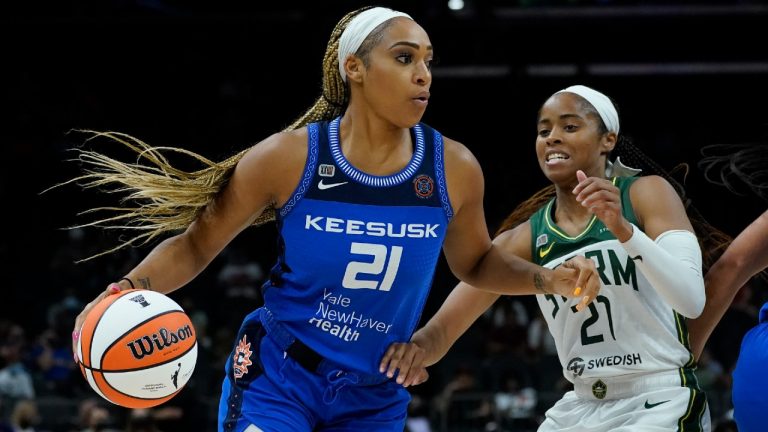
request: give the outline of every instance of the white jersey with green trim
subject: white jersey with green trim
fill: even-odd
[[[578,313],[575,308],[577,300],[551,295],[537,295],[537,300],[554,338],[565,377],[570,381],[585,379],[647,373],[693,366],[693,357],[689,348],[688,333],[684,317],[675,311],[662,298],[634,263],[643,257],[630,257],[619,242],[600,220],[593,218],[583,232],[576,236],[568,236],[553,222],[554,204],[552,200],[531,217],[532,247],[534,262],[548,268],[555,268],[573,256],[582,255],[595,260],[601,281],[601,291],[587,308]],[[634,178],[617,178],[613,180],[622,193],[622,210],[626,219],[639,226],[630,203],[628,190]]]

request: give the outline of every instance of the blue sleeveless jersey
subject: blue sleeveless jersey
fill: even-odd
[[[759,315],[759,324],[747,332],[743,338],[739,355],[735,368],[732,374],[733,381],[732,398],[734,409],[734,418],[740,432],[766,431],[765,415],[768,410],[768,398],[766,398],[765,390],[768,385],[768,377],[765,371],[765,367],[768,362],[768,302],[762,306]]]
[[[415,148],[410,163],[400,172],[387,176],[374,176],[359,171],[344,158],[339,141],[339,117],[331,122],[313,123],[308,126],[308,157],[300,184],[285,205],[277,211],[280,255],[264,288],[265,305],[292,334],[322,356],[346,369],[372,374],[377,373],[381,357],[390,343],[408,341],[418,322],[429,290],[452,212],[446,188],[443,160],[443,142],[440,134],[422,123],[410,129]]]

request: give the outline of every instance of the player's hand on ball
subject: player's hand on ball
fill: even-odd
[[[581,256],[575,256],[554,269],[553,279],[554,293],[570,298],[575,298],[579,299],[576,309],[580,311],[587,307],[596,297],[599,293],[600,289],[600,280],[594,260]]]
[[[122,289],[119,283],[112,283],[92,301],[85,306],[83,310],[76,318],[74,329],[72,333],[72,345],[74,360],[77,364],[79,360],[77,356],[78,348],[78,342],[82,326],[87,316],[91,309],[109,295],[119,293]]]
[[[395,343],[391,344],[385,353],[380,364],[380,372],[385,373],[390,378],[397,376],[396,382],[406,387],[420,384],[428,380],[429,375],[424,365],[424,361],[426,357],[426,351],[414,342],[407,343]]]
[[[113,284],[96,298],[81,315],[84,319],[80,325],[76,349],[78,365],[85,379],[98,395],[115,404],[128,408],[147,408],[161,404],[178,394],[191,377],[196,363],[198,347],[195,329],[189,317],[178,303],[164,294],[144,289],[128,289]]]

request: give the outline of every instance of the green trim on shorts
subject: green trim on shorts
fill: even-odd
[[[679,368],[682,385],[689,388],[690,394],[689,402],[685,413],[678,421],[678,432],[699,432],[703,431],[702,420],[705,413],[707,405],[706,394],[700,389],[698,380],[695,374],[695,368],[687,368]]]

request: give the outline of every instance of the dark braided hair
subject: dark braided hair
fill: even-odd
[[[742,196],[746,195],[745,191],[750,191],[764,200],[768,200],[768,144],[753,143],[745,144],[718,144],[706,146],[702,150],[703,157],[698,164],[699,168],[703,171],[705,179],[710,182],[725,187],[732,192]],[[758,274],[759,278],[768,283],[768,268]]]
[[[739,195],[745,195],[744,191],[749,190],[764,200],[768,200],[768,144],[742,144],[734,145],[720,144],[707,146],[702,149],[703,158],[698,164],[705,177],[709,182],[722,186]]]

